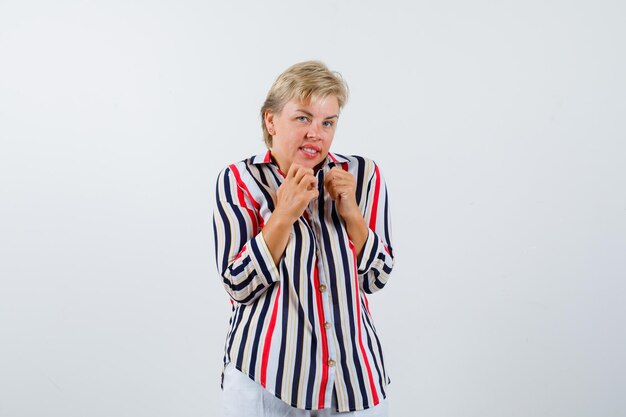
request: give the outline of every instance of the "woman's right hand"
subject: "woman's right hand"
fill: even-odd
[[[266,224],[262,230],[263,237],[275,263],[278,266],[286,248],[292,227],[297,220],[303,213],[310,201],[318,196],[317,182],[312,169],[292,163],[283,183],[278,189],[276,193],[275,204],[275,209]]]
[[[278,189],[276,193],[275,209],[272,215],[272,217],[277,215],[285,220],[290,226],[301,216],[311,200],[317,198],[319,194],[317,187],[317,181],[312,169],[293,163],[290,167],[283,183]]]

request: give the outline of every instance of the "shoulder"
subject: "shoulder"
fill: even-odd
[[[378,173],[379,169],[375,161],[367,157],[359,155],[353,155],[337,154],[333,154],[339,163],[350,172],[357,176],[357,177],[366,179],[371,178],[374,174]]]
[[[226,177],[237,177],[241,175],[241,173],[248,171],[249,167],[253,164],[257,156],[251,156],[251,157],[229,164],[225,166],[219,171],[218,176],[218,180],[223,179]]]

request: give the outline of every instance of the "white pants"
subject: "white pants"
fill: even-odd
[[[336,411],[334,395],[332,409],[315,410],[311,411],[299,409],[290,406],[266,391],[263,387],[235,368],[231,362],[224,371],[223,392],[224,417],[327,417],[331,416],[352,417],[388,417],[388,403],[386,399],[382,400],[378,405],[365,410],[341,413]]]

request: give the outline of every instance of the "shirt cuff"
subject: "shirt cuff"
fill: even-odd
[[[249,247],[250,249],[249,254],[257,272],[265,280],[267,285],[269,285],[279,280],[279,272],[273,260],[272,255],[268,248],[261,232],[259,232],[256,237],[251,240]]]

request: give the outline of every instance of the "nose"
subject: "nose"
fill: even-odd
[[[315,139],[319,139],[320,137],[320,131],[318,126],[317,126],[313,123],[311,123],[308,128],[307,134],[307,138]]]

